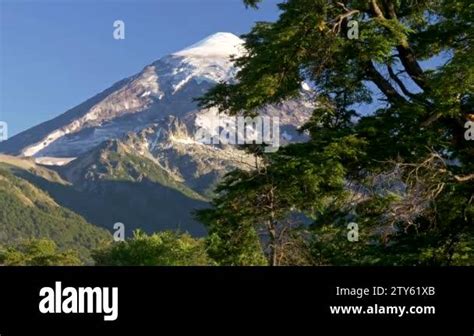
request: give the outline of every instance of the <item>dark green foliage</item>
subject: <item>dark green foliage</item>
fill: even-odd
[[[13,244],[27,238],[41,238],[50,239],[55,242],[60,249],[77,249],[83,259],[88,260],[90,249],[96,247],[100,241],[112,238],[105,230],[96,227],[86,222],[83,218],[69,210],[58,205],[44,192],[23,179],[14,176],[10,173],[0,169],[0,244]]]
[[[244,0],[244,4],[245,2],[246,6],[248,6],[256,8],[258,4],[259,2],[260,4],[261,0]]]
[[[474,199],[474,153],[472,142],[464,140],[464,123],[474,118],[472,103],[474,80],[473,62],[474,8],[470,1],[428,0],[411,1],[381,0],[362,1],[290,0],[280,4],[281,16],[275,23],[260,22],[245,36],[248,54],[236,60],[240,70],[236,84],[221,83],[200,100],[202,107],[213,107],[235,114],[254,115],[260,106],[298,96],[302,80],[310,82],[315,92],[315,110],[312,118],[304,128],[312,134],[309,143],[292,145],[270,156],[263,157],[264,165],[250,173],[234,172],[222,184],[212,210],[207,210],[205,222],[213,236],[228,237],[251,230],[267,230],[261,238],[263,249],[274,266],[272,230],[295,231],[288,221],[294,213],[303,213],[312,219],[311,234],[302,234],[306,244],[299,244],[313,256],[310,264],[457,265],[472,265],[474,261],[473,203]],[[347,240],[348,221],[358,222],[360,229],[360,241],[352,243]],[[358,40],[348,38],[349,20],[357,20],[360,32]],[[220,252],[246,249],[242,246],[230,246],[229,239]],[[255,244],[254,240],[233,240],[233,244]],[[254,7],[261,1],[245,1],[246,5]]]
[[[198,211],[197,217],[203,223],[207,225],[209,233],[206,239],[206,244],[208,253],[211,258],[220,265],[231,266],[255,266],[267,264],[256,229],[248,219],[238,212],[242,209],[227,203],[220,207],[217,203],[215,209],[207,209]]]

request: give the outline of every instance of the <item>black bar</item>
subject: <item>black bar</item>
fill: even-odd
[[[355,268],[351,267],[287,268],[179,268],[53,267],[1,267],[0,272],[0,332],[1,336],[24,335],[31,327],[39,335],[56,333],[65,335],[77,332],[87,335],[115,334],[125,331],[131,335],[152,334],[171,335],[186,331],[201,335],[213,330],[225,335],[239,330],[246,335],[251,330],[271,331],[290,327],[291,335],[308,334],[305,330],[313,330],[308,335],[331,335],[322,331],[323,324],[334,332],[343,329],[354,332],[358,331],[383,335],[374,323],[382,322],[385,331],[408,332],[420,327],[426,335],[447,327],[451,335],[472,335],[474,331],[474,268]],[[101,314],[42,314],[39,310],[39,292],[42,287],[54,287],[57,281],[61,281],[63,287],[119,287],[119,312],[117,321],[105,321]],[[401,316],[376,314],[336,315],[330,313],[330,306],[345,305],[376,305],[381,306],[432,306],[436,308],[435,314],[410,315]],[[367,296],[360,298],[336,295],[336,288],[368,288],[371,292],[374,286],[387,288],[389,292],[398,289],[412,291],[410,296],[396,291],[397,295]],[[430,294],[426,288],[434,288]]]

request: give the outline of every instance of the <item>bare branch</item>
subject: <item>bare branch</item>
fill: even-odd
[[[472,180],[474,180],[474,174],[470,174],[465,176],[460,176],[456,175],[453,177],[457,180],[455,181],[462,182],[466,182]]]
[[[358,10],[352,10],[346,7],[343,3],[339,2],[335,3],[341,7],[345,10],[345,13],[339,15],[334,19],[335,23],[332,30],[335,34],[339,34],[343,22],[348,18],[356,14],[360,13],[360,11]]]
[[[371,0],[370,3],[371,9],[373,13],[377,18],[381,19],[385,19],[385,17],[377,2],[377,0]]]

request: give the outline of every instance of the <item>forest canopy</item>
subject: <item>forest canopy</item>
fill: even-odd
[[[465,136],[466,128],[474,118],[473,101],[473,28],[474,6],[471,1],[431,0],[372,0],[368,1],[288,0],[279,5],[281,14],[277,22],[260,22],[244,37],[247,53],[235,60],[239,70],[236,83],[221,83],[199,100],[202,107],[217,107],[220,111],[232,114],[255,115],[260,107],[300,96],[303,81],[314,90],[314,110],[312,118],[302,129],[311,135],[310,142],[290,145],[273,154],[266,154],[254,146],[247,147],[265,163],[251,172],[237,171],[230,173],[219,187],[212,209],[199,211],[198,216],[209,228],[208,246],[212,257],[219,263],[234,265],[259,264],[262,253],[270,265],[300,264],[323,265],[377,264],[386,265],[474,265],[474,200],[473,143]],[[348,226],[354,222],[358,229],[358,241],[348,241]],[[259,0],[244,0],[245,5],[258,9]],[[299,214],[312,221],[309,227]]]

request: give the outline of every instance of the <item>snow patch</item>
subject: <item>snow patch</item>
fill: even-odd
[[[211,56],[228,57],[232,55],[239,55],[243,53],[244,49],[243,47],[244,41],[232,33],[220,32],[209,36],[198,42],[184,49],[173,54],[174,55],[184,57],[207,57]]]
[[[67,164],[76,159],[75,157],[66,157],[62,158],[50,157],[39,157],[35,159],[35,163],[48,166],[62,166]]]

